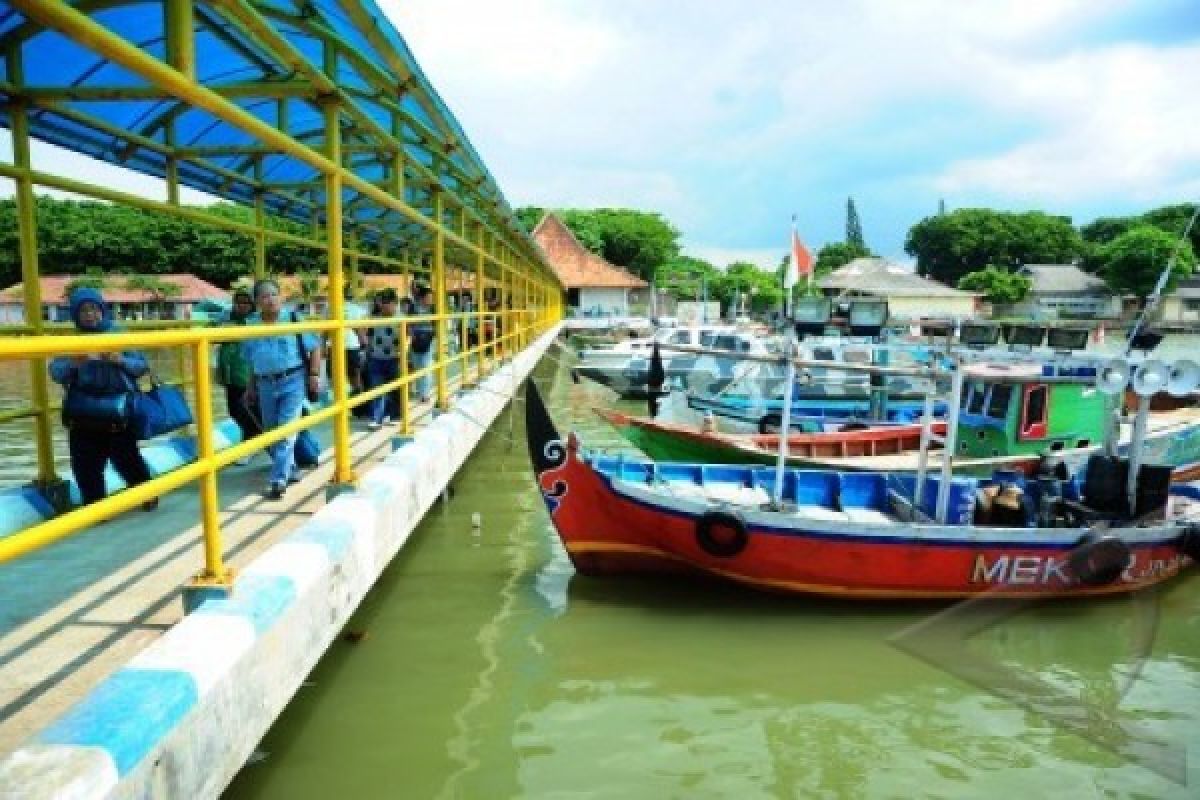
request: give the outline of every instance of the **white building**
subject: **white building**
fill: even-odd
[[[1011,308],[1010,313],[1029,316],[1040,319],[1061,317],[1114,318],[1120,315],[1121,301],[1098,276],[1085,272],[1074,264],[1029,264],[1020,268],[1019,273],[1029,278],[1032,283],[1031,291],[1025,300]]]
[[[823,294],[837,301],[846,301],[856,298],[883,299],[887,301],[890,319],[897,320],[940,319],[966,319],[977,315],[979,297],[977,293],[960,290],[920,276],[903,266],[882,258],[865,257],[856,259],[817,280],[817,286]]]

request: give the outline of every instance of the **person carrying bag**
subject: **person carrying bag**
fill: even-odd
[[[49,362],[50,377],[65,388],[62,409],[63,424],[67,429],[71,467],[83,502],[88,505],[106,497],[104,471],[109,462],[131,488],[149,480],[151,475],[138,446],[134,423],[138,392],[137,379],[148,372],[147,360],[140,352],[127,351],[120,353],[102,353],[56,357]],[[79,333],[86,334],[113,332],[114,324],[100,291],[90,288],[80,288],[72,292],[69,299],[70,314]],[[157,498],[142,503],[143,510],[151,511],[159,504]]]

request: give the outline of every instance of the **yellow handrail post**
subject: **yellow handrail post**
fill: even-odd
[[[43,320],[38,255],[36,204],[32,181],[27,171],[31,168],[29,137],[28,105],[21,97],[10,98],[10,115],[15,167],[25,172],[15,180],[19,247],[23,286],[25,320],[35,336],[43,335]],[[60,483],[54,464],[54,460],[47,366],[46,358],[31,358],[29,362],[33,404],[35,411],[35,433],[38,468],[36,483],[45,490]],[[15,67],[17,74],[13,79],[21,82],[19,56],[9,61],[10,76]]]
[[[343,255],[342,182],[339,170],[330,170],[326,176],[327,256],[330,317],[342,324],[333,330],[330,377],[334,392],[334,404],[338,411],[333,420],[335,467],[332,482],[336,485],[352,484],[355,480],[350,451],[349,409],[347,402],[344,290]],[[322,104],[326,137],[327,157],[333,164],[341,164],[341,137],[339,107],[336,101],[329,100]]]
[[[433,193],[434,215],[434,246],[431,281],[435,299],[436,385],[436,406],[444,410],[449,407],[449,397],[446,361],[448,354],[447,327],[446,321],[447,307],[445,271],[445,241],[444,198],[440,188],[434,188]]]
[[[399,372],[403,382],[399,395],[400,403],[401,432],[405,435],[410,435],[412,431],[411,424],[410,391],[408,349],[408,322],[401,319],[399,335],[398,358],[400,359]]]
[[[485,367],[485,319],[483,315],[486,310],[484,283],[485,255],[485,233],[482,223],[478,228],[478,248],[476,252],[474,298],[475,298],[476,350],[477,382],[483,382]],[[464,375],[466,370],[466,366],[464,362]]]
[[[192,348],[194,379],[196,390],[197,446],[198,460],[204,469],[200,480],[200,491],[205,560],[205,570],[194,577],[191,587],[223,587],[227,589],[232,586],[232,574],[224,564],[218,500],[218,472],[212,460],[214,454],[213,435],[214,430],[210,360],[210,344],[206,341],[198,341]]]

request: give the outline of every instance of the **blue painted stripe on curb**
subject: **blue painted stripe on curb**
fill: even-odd
[[[174,670],[122,669],[100,684],[81,701],[39,734],[36,741],[47,744],[101,747],[110,754],[116,764],[119,775],[124,776],[171,731],[198,702],[198,690],[192,675]]]
[[[235,583],[233,593],[227,597],[208,599],[201,603],[193,613],[217,613],[241,616],[249,619],[260,637],[278,619],[296,597],[295,583],[285,576],[241,575]]]
[[[341,561],[343,556],[351,544],[355,534],[351,525],[343,521],[314,521],[306,525],[286,540],[290,542],[310,542],[322,546],[327,552],[331,562],[336,563]]]
[[[55,514],[53,508],[40,491],[32,487],[24,487],[22,493],[23,497],[35,511],[46,520]]]

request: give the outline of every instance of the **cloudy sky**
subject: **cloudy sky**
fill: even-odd
[[[1200,1],[1191,0],[652,0],[379,0],[514,205],[565,207],[619,206],[661,211],[681,230],[686,251],[723,265],[737,256],[774,265],[785,251],[791,214],[798,214],[800,234],[812,248],[843,238],[846,197],[856,201],[868,245],[880,254],[902,257],[906,230],[938,206],[1045,210],[1081,221],[1200,198],[1200,108],[1194,83],[1200,72]]]

